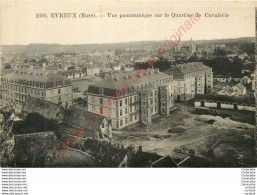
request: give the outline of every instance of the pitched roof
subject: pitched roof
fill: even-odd
[[[208,69],[212,69],[211,68],[205,65],[201,62],[191,62],[193,63],[190,63],[180,64],[176,66],[179,67],[182,72],[185,73],[185,74],[194,72]]]
[[[27,99],[23,108],[23,111],[29,113],[37,113],[41,115],[47,119],[52,120],[62,120],[64,116],[64,108],[55,103],[40,99],[32,97],[29,96]]]
[[[51,73],[47,71],[45,71],[39,70],[41,71],[36,70],[33,70],[29,71],[14,71],[11,73],[6,75],[5,77],[9,79],[17,79],[29,81],[45,82],[51,82],[54,80],[58,81],[60,80],[64,80],[65,85],[70,85],[71,83],[71,81],[70,80],[63,77],[62,75],[54,73]]]
[[[233,87],[237,87],[242,90],[246,88],[245,86],[240,83],[237,84]]]
[[[81,109],[71,106],[66,112],[64,119],[64,122],[66,122],[83,128],[92,131],[97,131],[102,123],[104,119],[104,117],[87,111],[82,109]],[[94,124],[91,120],[90,123],[89,121],[90,125],[87,124],[87,120],[90,118],[93,118],[93,120],[96,116],[97,120],[96,122],[96,119]],[[91,125],[92,124],[94,125]]]
[[[114,90],[118,89],[118,86],[121,86],[120,87],[125,83],[130,87],[134,86],[138,84],[146,83],[150,81],[152,82],[158,80],[163,79],[170,78],[170,76],[162,72],[158,72],[160,71],[157,69],[147,69],[147,71],[146,73],[143,69],[144,74],[140,79],[139,77],[136,83],[134,83],[131,78],[132,77],[136,80],[137,71],[127,72],[120,72],[112,75],[105,78],[101,81],[96,83],[89,86],[88,92],[90,92],[92,88],[89,87],[91,86],[103,88],[110,89],[114,89]]]
[[[179,67],[175,66],[174,66],[169,69],[163,72],[169,75],[173,75],[173,79],[184,79],[184,74],[180,69]]]
[[[185,74],[193,73],[199,71],[208,69],[212,69],[211,68],[205,65],[201,62],[194,62],[190,63],[180,64],[172,67],[164,72],[164,73],[169,74],[173,74],[173,78],[176,79],[183,79]]]

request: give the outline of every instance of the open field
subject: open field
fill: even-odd
[[[218,116],[202,115],[192,114],[194,107],[189,103],[177,103],[175,106],[179,108],[169,116],[156,118],[151,125],[146,127],[142,125],[125,129],[119,132],[114,132],[114,139],[118,140],[118,137],[126,147],[131,144],[136,145],[141,145],[144,151],[150,151],[155,152],[161,155],[170,155],[174,158],[184,158],[188,156],[189,149],[194,149],[196,155],[213,161],[215,166],[220,167],[256,166],[255,153],[254,126],[249,124],[233,121],[227,118],[224,119]]]

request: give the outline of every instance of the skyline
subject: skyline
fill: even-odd
[[[144,41],[135,41],[121,42],[105,43],[88,43],[74,44],[70,44],[54,43],[31,43],[25,44],[9,45],[0,45],[3,46],[20,46],[37,45],[59,45],[64,46],[81,45],[100,45],[117,44],[122,44],[131,43],[148,42],[159,42],[163,41],[165,42],[167,40],[146,40]],[[194,40],[193,38],[191,39],[195,42],[204,41],[211,41],[228,40],[230,39],[233,40],[245,38],[256,38],[253,36],[251,37],[242,37],[232,38],[216,39],[200,39]],[[181,40],[181,42],[187,42],[191,40],[189,39],[187,40]]]

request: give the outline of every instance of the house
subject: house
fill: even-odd
[[[251,81],[249,77],[248,76],[244,76],[244,77],[240,79],[240,83],[244,85],[246,85],[250,83]]]
[[[234,94],[237,95],[245,95],[246,93],[246,87],[244,86],[240,83],[239,83],[232,87],[233,89]]]
[[[83,127],[86,131],[90,132],[95,138],[95,135],[98,139],[111,138],[112,136],[112,127],[110,123],[107,119],[107,118],[100,115],[97,115],[93,113],[86,111],[87,110],[77,108],[73,106],[71,106],[66,112],[63,122],[76,128],[80,128]]]
[[[233,88],[227,85],[225,87],[224,86],[222,90],[218,92],[218,95],[224,95],[231,96],[235,94],[235,91],[234,93]]]
[[[219,82],[226,83],[231,82],[231,76],[227,75],[216,75],[215,74],[214,79],[215,82]]]
[[[96,76],[100,74],[100,68],[87,67],[86,70],[87,77],[88,76]]]

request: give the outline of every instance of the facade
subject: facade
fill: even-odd
[[[213,89],[213,74],[212,69],[204,65],[200,62],[192,62],[194,63],[181,64],[173,67],[163,72],[169,75],[173,75],[174,93],[174,100],[179,101],[187,101],[194,98],[196,93],[197,94],[204,94],[211,93]]]
[[[227,75],[215,75],[214,77],[214,81],[217,82],[227,83],[232,81],[232,80],[231,76]]]
[[[86,70],[86,75],[89,76],[96,76],[100,74],[100,68],[93,68],[87,67]]]
[[[121,72],[115,75],[109,76],[102,81],[88,87],[88,111],[94,113],[106,116],[111,122],[112,128],[118,130],[135,123],[141,122],[144,124],[151,124],[153,117],[158,114],[169,114],[173,106],[173,81],[172,77],[161,72],[157,69],[146,69],[141,77],[137,74],[139,70],[131,72]],[[114,93],[122,93],[119,98],[115,97]],[[124,85],[127,85],[126,89],[124,89]],[[137,81],[135,83],[131,80]]]
[[[2,94],[2,99],[4,104],[10,104],[14,106],[16,112],[21,112],[23,106],[29,96],[37,98],[62,105],[62,106],[67,107],[72,105],[72,85],[70,80],[66,79],[62,76],[58,74],[45,72],[40,71],[40,73],[34,71],[28,72],[19,71],[15,71],[5,76],[5,79],[1,83]]]

